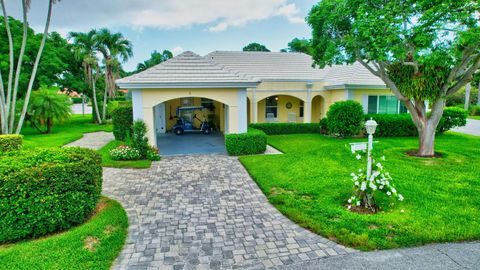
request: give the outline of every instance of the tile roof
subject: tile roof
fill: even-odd
[[[148,85],[165,85],[206,84],[216,84],[229,83],[233,85],[248,84],[252,86],[261,81],[277,80],[282,81],[325,81],[327,85],[333,86],[350,85],[363,85],[384,86],[383,82],[358,63],[351,65],[336,65],[322,69],[313,66],[313,59],[308,55],[301,53],[255,52],[215,51],[203,57],[192,52],[187,51],[147,70],[115,81],[123,88],[137,84]]]

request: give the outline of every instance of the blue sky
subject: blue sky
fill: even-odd
[[[215,50],[240,50],[247,44],[251,42],[258,42],[263,44],[273,51],[278,51],[283,48],[287,47],[287,43],[295,37],[303,38],[311,35],[310,29],[304,20],[312,6],[318,2],[310,0],[203,0],[187,0],[177,1],[163,0],[159,1],[139,0],[84,0],[80,1],[64,0],[54,6],[53,16],[51,29],[64,35],[70,31],[86,31],[93,28],[107,27],[114,31],[122,32],[133,44],[134,56],[123,66],[127,70],[135,69],[137,63],[147,59],[152,51],[168,49],[177,54],[183,51],[190,50],[202,55]],[[47,0],[34,0],[29,15],[30,25],[37,31],[41,30],[45,16]],[[20,19],[20,8],[18,0],[6,0],[9,14]]]

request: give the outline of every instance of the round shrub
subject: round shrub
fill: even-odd
[[[341,137],[349,137],[357,134],[362,130],[363,120],[364,114],[362,105],[355,101],[350,100],[344,101],[336,102],[330,106],[327,116],[328,121],[327,124],[329,132],[333,134],[337,135]]]
[[[444,110],[442,117],[437,127],[437,131],[441,133],[445,132],[453,128],[458,127],[465,126],[467,121],[466,121],[468,114],[469,113],[465,110],[457,107],[446,107]]]
[[[113,133],[116,140],[124,141],[127,137],[132,135],[133,115],[133,111],[132,106],[126,106],[124,107],[118,107],[117,109],[113,110],[112,115]]]
[[[93,212],[100,197],[102,186],[102,175],[101,158],[95,151],[81,148],[63,148],[61,149],[50,149],[32,152],[11,152],[4,154],[0,157],[0,243],[17,241],[23,239],[40,236],[66,229],[84,222]]]

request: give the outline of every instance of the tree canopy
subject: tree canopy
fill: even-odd
[[[161,53],[155,50],[151,53],[151,54],[150,58],[146,60],[142,63],[139,63],[135,72],[134,73],[140,72],[154,66],[159,64],[172,58],[173,56],[172,52],[168,50],[163,50],[163,52]]]
[[[288,44],[287,52],[299,52],[304,53],[309,55],[313,55],[312,41],[309,39],[303,39],[295,38],[290,42]]]
[[[254,42],[245,46],[242,50],[245,51],[257,51],[270,52],[270,50],[264,45]]]
[[[365,1],[359,0],[323,0],[310,11],[307,21],[312,28],[312,44],[315,63],[322,67],[326,65],[359,62],[373,74],[379,77],[406,106],[420,134],[420,155],[433,155],[433,145],[435,129],[439,122],[444,109],[446,96],[453,94],[470,81],[480,65],[480,49],[479,5],[478,1],[464,0],[394,0],[390,1],[378,0]],[[427,114],[426,105],[427,100],[431,105],[431,114]]]

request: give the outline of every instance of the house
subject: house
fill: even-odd
[[[344,100],[355,100],[362,103],[366,113],[397,113],[406,111],[403,106],[386,87],[383,82],[358,63],[351,65],[338,65],[321,69],[312,66],[312,57],[302,53],[254,52],[215,51],[204,56],[187,51],[169,60],[142,72],[117,80],[117,85],[132,92],[133,112],[134,118],[144,120],[149,129],[148,136],[151,142],[156,142],[157,135],[169,131],[176,122],[175,113],[179,106],[204,106],[207,110],[196,113],[205,115],[222,133],[246,133],[248,123],[275,122],[297,122],[304,123],[317,122],[324,116],[333,102]],[[191,113],[182,117],[194,117]]]

